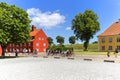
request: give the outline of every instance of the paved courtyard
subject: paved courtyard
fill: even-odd
[[[24,58],[6,59],[0,59],[0,80],[120,80],[120,64],[118,63],[109,63],[94,61],[89,61],[77,60],[59,59],[48,58],[36,57],[30,57],[28,58]]]

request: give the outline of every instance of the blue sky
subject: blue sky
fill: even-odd
[[[101,30],[95,34],[93,39],[90,40],[90,42],[98,41],[97,40],[97,36],[103,32],[106,29],[114,22],[118,21],[118,20],[120,17],[120,0],[0,0],[0,2],[5,2],[9,4],[13,5],[13,4],[23,9],[28,12],[29,16],[32,21],[31,26],[32,24],[36,25],[37,29],[38,29],[42,28],[48,37],[52,37],[54,39],[54,43],[56,43],[56,39],[54,38],[59,35],[64,37],[65,39],[65,44],[67,44],[69,43],[68,39],[69,37],[74,35],[73,31],[70,29],[72,24],[71,23],[72,19],[79,13],[83,13],[84,11],[88,9],[93,11],[97,14],[99,18],[98,21],[100,22],[100,26]],[[79,39],[77,42],[78,43],[82,43]]]

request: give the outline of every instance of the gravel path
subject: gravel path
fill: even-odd
[[[107,63],[95,61],[89,61],[77,60],[59,59],[48,58],[34,57],[28,57],[30,58],[25,58],[7,59],[1,59],[0,62],[0,80],[120,80],[120,64],[118,63]]]

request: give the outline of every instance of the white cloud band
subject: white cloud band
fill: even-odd
[[[52,12],[54,13],[50,12],[46,12],[42,13],[39,9],[33,8],[31,8],[27,10],[27,14],[28,13],[30,18],[32,21],[31,25],[32,24],[33,24],[37,25],[41,27],[46,27],[44,28],[49,29],[53,27],[56,27],[62,23],[66,22],[65,21],[65,16],[64,16],[57,12]]]

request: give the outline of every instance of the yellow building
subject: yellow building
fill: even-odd
[[[109,51],[107,50],[115,51],[116,47],[119,51],[120,49],[120,19],[119,21],[114,23],[103,32],[102,34],[98,35],[98,45],[99,51]]]

